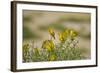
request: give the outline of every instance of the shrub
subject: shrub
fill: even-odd
[[[55,61],[70,60],[78,60],[85,59],[85,55],[84,57],[83,53],[82,49],[79,49],[78,46],[79,41],[78,38],[78,34],[75,30],[71,29],[66,29],[58,34],[57,33],[58,37],[59,38],[55,37],[55,33],[56,34],[52,28],[49,28],[48,30],[49,34],[51,37],[50,39],[46,40],[43,41],[41,48],[33,47],[32,47],[28,44],[23,45],[23,62],[32,62],[47,61]],[[59,42],[55,43],[54,44],[54,40],[57,40],[55,39],[59,39]],[[31,51],[30,49],[31,47]]]

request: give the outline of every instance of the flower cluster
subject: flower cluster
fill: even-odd
[[[42,45],[43,50],[44,49],[47,49],[49,51],[53,51],[54,47],[54,44],[52,40],[45,40]]]
[[[80,48],[79,50],[77,46],[78,44],[78,40],[76,40],[76,39],[78,35],[78,34],[75,30],[71,29],[65,29],[65,30],[60,32],[57,34],[55,32],[51,27],[50,29],[49,27],[48,32],[50,36],[50,39],[46,40],[43,41],[41,48],[33,47],[32,49],[33,51],[30,50],[30,48],[29,44],[27,44],[23,45],[23,52],[24,52],[23,56],[24,62],[28,62],[30,61],[34,62],[35,60],[35,62],[40,61],[51,61],[66,60],[73,60],[85,58],[82,56],[82,51],[81,53]],[[59,40],[59,42],[55,43],[54,44],[54,40]],[[58,37],[54,37],[56,36],[54,35],[58,35]]]

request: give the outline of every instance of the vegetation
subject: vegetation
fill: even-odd
[[[35,48],[34,43],[30,43],[32,44],[28,43],[23,45],[23,62],[32,62],[47,61],[55,61],[70,60],[78,60],[85,59],[85,57],[82,49],[79,49],[78,46],[79,41],[78,38],[78,34],[75,30],[71,29],[66,29],[62,31],[57,34],[51,27],[50,29],[49,27],[48,32],[50,36],[50,40],[48,37],[48,40],[44,40],[42,44],[41,48],[36,47]],[[56,43],[55,43],[55,39],[57,39],[60,41]],[[59,36],[57,38],[55,35],[55,34]]]

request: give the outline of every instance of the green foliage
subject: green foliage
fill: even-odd
[[[71,60],[77,60],[86,59],[86,56],[85,58],[83,50],[78,48],[78,42],[79,40],[77,38],[78,34],[77,36],[78,33],[74,30],[70,29],[66,29],[65,31],[59,32],[61,33],[65,33],[60,35],[65,37],[62,37],[65,39],[63,40],[59,39],[59,42],[58,43],[54,43],[54,40],[53,42],[52,38],[49,40],[44,40],[41,47],[42,48],[32,47],[31,46],[26,44],[24,45],[23,46],[23,62],[32,62],[47,61],[56,61]],[[62,42],[63,41],[65,42]]]
[[[29,51],[29,44],[25,44],[24,46],[23,44],[23,62],[29,62],[30,58]]]

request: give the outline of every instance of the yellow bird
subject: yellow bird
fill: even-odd
[[[48,31],[52,38],[53,37],[55,40],[55,34],[53,29],[49,28]]]

